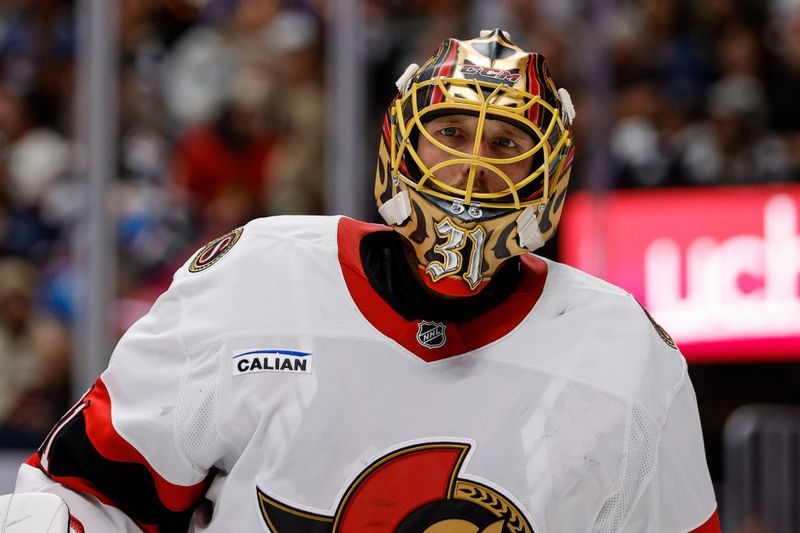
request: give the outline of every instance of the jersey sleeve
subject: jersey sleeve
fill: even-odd
[[[205,427],[206,433],[215,433],[213,405],[209,400],[214,394],[213,372],[200,370],[206,381],[198,383],[190,360],[180,340],[181,323],[186,320],[183,297],[174,285],[159,298],[149,313],[130,328],[117,345],[108,368],[88,391],[55,426],[39,449],[20,469],[15,492],[43,491],[56,493],[66,501],[72,515],[90,531],[186,531],[195,507],[208,485],[216,449],[212,438],[202,438],[207,448],[202,454],[193,448],[195,429]]]
[[[721,533],[715,497],[706,461],[701,429],[695,394],[687,375],[672,399],[661,430],[655,436],[655,442],[642,431],[638,439],[634,436],[629,444],[629,458],[637,457],[638,466],[626,465],[636,473],[628,476],[627,485],[622,492],[630,495],[632,508],[625,518],[619,531],[627,533],[686,533]],[[642,490],[636,491],[637,477],[643,486]],[[648,457],[647,448],[652,448],[653,458]]]

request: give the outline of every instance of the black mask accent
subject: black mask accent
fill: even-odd
[[[517,52],[512,48],[507,46],[498,41],[497,39],[501,34],[501,30],[495,28],[488,37],[494,39],[487,43],[474,43],[473,48],[484,56],[488,56],[492,65],[497,60],[507,58],[512,56]]]
[[[418,244],[423,243],[427,237],[427,233],[426,220],[422,211],[420,207],[416,203],[412,203],[416,214],[417,228],[410,234],[409,238]]]

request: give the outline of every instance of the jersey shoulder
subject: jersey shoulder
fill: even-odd
[[[645,308],[632,294],[621,288],[597,277],[565,264],[547,260],[548,268],[548,287],[550,296],[569,311],[591,313],[595,321],[602,323],[627,323],[632,334],[644,333],[650,338],[654,332],[658,334],[655,323]],[[671,340],[667,341],[658,335],[667,347],[672,349],[674,354],[677,348]]]
[[[266,330],[275,331],[295,327],[310,316],[317,316],[313,309],[314,303],[341,299],[342,276],[337,256],[337,228],[340,217],[312,216],[278,216],[254,220],[211,241],[199,249],[175,273],[169,291],[179,298],[183,317],[181,330],[188,347],[222,336],[245,330]]]
[[[194,253],[174,275],[176,281],[203,279],[210,273],[222,276],[241,267],[243,263],[256,259],[263,261],[279,258],[279,254],[289,251],[295,253],[306,253],[311,250],[322,251],[335,251],[336,242],[335,238],[339,217],[319,216],[293,216],[287,215],[255,219],[208,242]]]
[[[630,296],[628,292],[619,287],[588,273],[563,263],[558,262],[544,258],[541,258],[548,264],[548,275],[554,282],[558,283],[558,289],[561,291],[583,291],[592,293],[596,296],[607,298],[613,301],[615,297],[625,297]]]
[[[623,289],[575,268],[548,260],[548,280],[543,297],[549,310],[558,317],[564,332],[558,335],[562,342],[574,345],[583,355],[580,363],[574,367],[573,376],[577,379],[620,395],[638,403],[657,419],[662,419],[672,398],[688,378],[686,361],[671,338],[632,295]]]

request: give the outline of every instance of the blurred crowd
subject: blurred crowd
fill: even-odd
[[[118,244],[118,304],[108,326],[119,335],[169,283],[172,272],[202,243],[258,215],[324,212],[326,110],[325,39],[334,0],[120,0],[118,166],[110,201]],[[591,96],[602,81],[593,78],[590,35],[603,29],[612,84],[608,109],[609,187],[642,187],[785,181],[800,179],[800,0],[362,0],[368,77],[369,147],[376,147],[380,116],[394,91],[394,80],[410,62],[421,62],[447,36],[471,37],[484,28],[505,27],[519,44],[542,51],[558,84],[570,88],[578,111],[577,142],[587,147],[592,118],[599,115]],[[76,122],[77,38],[75,0],[3,0],[0,4],[0,445],[35,445],[69,402],[69,365],[79,283],[72,260],[72,247],[84,208],[84,176],[75,158]],[[594,171],[579,148],[573,186],[585,186]]]
[[[321,213],[324,153],[323,25],[318,9],[308,3],[263,0],[219,1],[121,0],[120,13],[118,162],[109,200],[118,248],[116,279],[118,295],[108,326],[117,336],[142,314],[170,282],[173,272],[202,244],[254,217],[282,213]],[[73,244],[79,239],[85,207],[85,178],[75,154],[79,138],[78,57],[77,2],[60,0],[7,0],[0,3],[0,446],[35,446],[68,406],[70,358],[80,311],[76,304],[82,281],[74,262]]]

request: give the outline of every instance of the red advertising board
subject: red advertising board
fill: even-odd
[[[559,231],[559,248],[562,261],[602,278],[631,292],[675,339],[689,362],[704,362],[800,360],[800,229],[797,224],[800,207],[800,186],[780,186],[701,188],[617,191],[600,198],[581,192],[568,195]]]

